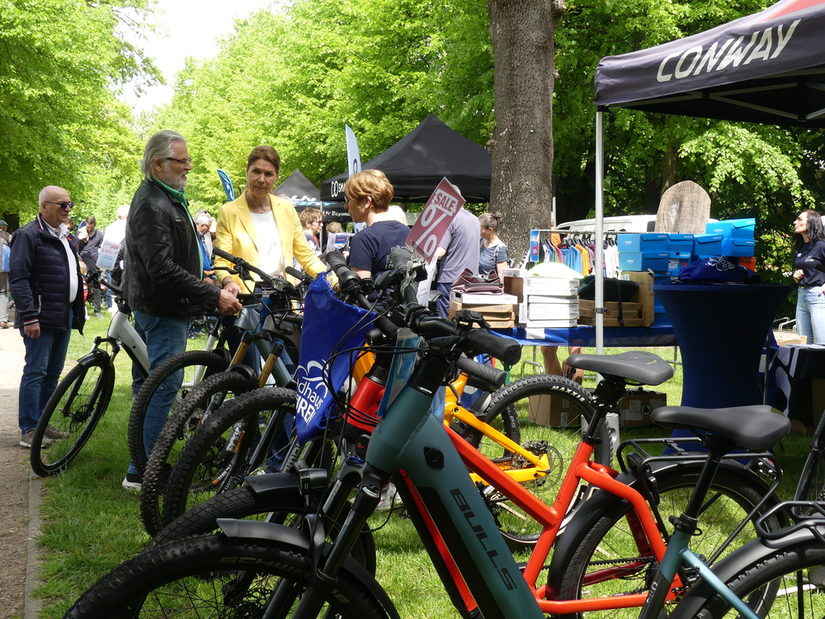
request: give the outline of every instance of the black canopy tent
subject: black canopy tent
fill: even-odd
[[[278,195],[283,195],[290,199],[298,212],[308,207],[320,208],[322,212],[322,217],[325,222],[335,221],[342,222],[350,222],[350,217],[345,207],[337,203],[325,203],[321,201],[319,189],[302,173],[300,169],[296,169],[285,181],[275,188],[274,193]]]
[[[304,208],[310,205],[319,209],[321,205],[320,194],[320,190],[302,173],[300,169],[296,169],[292,174],[283,181],[274,191],[278,195],[283,195],[290,199],[296,207],[300,207]]]
[[[825,0],[782,0],[763,11],[679,40],[631,53],[603,58],[597,68],[595,81],[596,121],[596,235],[602,237],[604,163],[603,158],[603,111],[617,106],[654,112],[729,120],[809,127],[825,127]],[[595,266],[597,281],[595,306],[603,307],[602,282],[603,257],[601,243],[597,243]],[[596,341],[598,350],[603,347],[603,314],[596,312]]]
[[[489,202],[492,166],[490,154],[486,149],[451,129],[434,115],[430,114],[414,129],[385,151],[363,164],[361,169],[378,169],[384,172],[393,185],[395,192],[394,200],[402,202],[425,202],[442,178],[446,177],[461,190],[463,197],[469,202]],[[321,182],[321,198],[325,201],[344,201],[343,186],[349,174],[343,173]]]

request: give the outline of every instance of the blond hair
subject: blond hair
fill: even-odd
[[[383,172],[376,169],[367,169],[356,173],[347,179],[344,189],[348,201],[361,201],[368,197],[372,199],[373,209],[376,213],[386,211],[394,194],[393,187]]]

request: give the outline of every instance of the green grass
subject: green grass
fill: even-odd
[[[130,386],[130,362],[124,353],[118,356],[116,391],[108,411],[89,443],[66,472],[45,482],[47,491],[43,503],[41,584],[35,594],[44,600],[44,617],[61,617],[76,598],[101,576],[123,561],[141,550],[148,540],[140,522],[138,497],[122,490],[120,486],[129,460],[126,430],[131,403]],[[390,593],[403,617],[457,617],[409,521],[394,515],[375,535],[378,549],[379,580]],[[809,445],[808,437],[790,437],[780,449],[780,457],[788,475],[783,488],[783,495],[790,496]],[[109,320],[88,320],[85,336],[73,335],[68,358],[75,359],[89,351],[95,335],[104,335]],[[665,384],[654,389],[668,393],[668,404],[678,404],[681,397],[681,372],[677,365],[676,377]],[[673,348],[651,349],[669,360],[673,360]],[[384,516],[376,515],[373,520],[376,527],[384,523]],[[531,370],[519,366],[513,373],[517,376]],[[650,430],[634,430],[634,434],[650,434]],[[584,384],[593,386],[592,378],[588,377]],[[530,358],[530,351],[526,348],[525,357]]]

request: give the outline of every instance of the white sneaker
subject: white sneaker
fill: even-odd
[[[126,477],[122,480],[122,488],[127,491],[140,492],[142,488],[142,477],[138,474],[127,473]]]
[[[381,495],[376,511],[387,511],[393,509],[397,506],[401,506],[403,502],[397,491],[397,490],[393,483],[389,483],[384,490]]]

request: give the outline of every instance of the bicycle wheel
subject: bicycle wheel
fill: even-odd
[[[236,371],[228,370],[208,377],[195,387],[176,405],[164,426],[152,450],[144,472],[140,498],[140,506],[141,518],[147,531],[153,536],[163,525],[161,500],[164,494],[170,471],[184,445],[202,423],[212,415],[217,414],[224,402],[228,402],[235,396],[253,389],[257,384],[247,376]]]
[[[121,565],[102,578],[77,600],[67,614],[67,618],[132,617],[259,617],[268,611],[274,587],[285,580],[294,587],[291,601],[295,603],[314,573],[308,545],[268,539],[232,539],[217,535],[184,539],[148,550]],[[325,598],[326,615],[352,619],[381,619],[398,616],[394,606],[384,591],[365,570],[349,558]],[[292,616],[288,602],[277,612],[266,616],[281,617]]]
[[[557,599],[582,599],[611,596],[646,591],[658,565],[651,553],[639,551],[626,515],[632,514],[629,503],[617,499],[595,513],[587,513],[587,502],[581,506],[581,517],[592,519],[592,526],[583,527],[583,536],[577,540],[567,540],[567,546],[574,549],[569,557],[554,557],[553,563],[567,567],[555,575],[551,566],[549,586],[558,592]],[[744,476],[744,468],[733,465],[721,467],[714,479],[699,518],[701,534],[693,538],[690,547],[693,553],[709,559],[737,526],[763,497],[764,489],[755,485],[751,478]],[[684,462],[655,476],[660,495],[659,511],[665,523],[669,523],[669,516],[678,516],[686,506],[700,473],[702,462]],[[754,517],[725,550],[726,555],[756,537]],[[588,617],[638,617],[639,608],[586,613]],[[764,524],[770,530],[777,530],[782,526],[777,516]],[[757,515],[764,513],[777,501],[769,501]]]
[[[296,528],[303,522],[303,515],[314,510],[307,506],[306,497],[299,492],[297,486],[274,488],[257,492],[246,486],[242,486],[222,492],[195,506],[165,526],[150,543],[149,547],[158,546],[175,540],[219,531],[217,520],[223,518],[264,520]],[[375,575],[376,565],[376,553],[372,531],[366,527],[350,555],[371,573]],[[328,531],[338,530],[336,526],[327,521]]]
[[[825,616],[825,587],[823,583],[823,566],[825,562],[825,547],[813,540],[784,548],[770,549],[755,556],[732,579],[723,578],[729,588],[762,618],[807,619]],[[709,619],[740,616],[729,604],[703,583],[689,593],[685,600],[677,606],[673,616],[694,619]]]
[[[595,413],[590,395],[583,387],[568,379],[553,375],[536,375],[522,378],[494,392],[487,407],[480,416],[494,427],[503,428],[506,435],[508,424],[516,422],[506,420],[516,418],[520,428],[518,442],[530,452],[539,457],[546,457],[549,465],[546,474],[524,483],[526,488],[544,502],[551,504],[557,495],[561,480],[582,437],[582,420],[588,421]],[[541,531],[540,525],[502,494],[489,487],[481,489],[502,533],[514,549],[535,544]],[[494,442],[486,435],[480,435],[476,444],[478,449],[504,469],[520,469],[532,466],[529,461]],[[602,446],[607,445],[607,438],[602,438]]]
[[[812,441],[811,450],[804,464],[798,483],[794,500],[803,501],[825,501],[825,415],[823,415],[818,422]],[[803,516],[812,516],[811,510],[798,506],[794,508]]]
[[[134,398],[129,420],[127,438],[131,460],[142,475],[149,457],[145,448],[143,431],[146,409],[159,386],[170,376],[179,371],[183,371],[183,379],[178,401],[183,398],[193,386],[196,376],[202,374],[201,378],[223,370],[228,366],[228,357],[223,350],[207,351],[186,351],[167,360],[150,373]]]
[[[44,408],[33,436],[30,457],[32,469],[37,475],[44,476],[52,475],[66,468],[83,447],[93,432],[98,422],[107,409],[114,388],[114,371],[108,356],[98,356],[79,363],[60,382]],[[48,427],[66,435],[58,439],[44,439]]]
[[[266,435],[271,447],[258,451],[267,456],[272,468],[277,470],[278,450],[286,450],[289,446],[289,438],[284,427],[284,420],[294,418],[297,395],[294,391],[282,388],[265,387],[243,395],[227,403],[215,416],[208,419],[187,444],[170,472],[163,503],[163,523],[169,523],[195,505],[208,499],[216,494],[239,485],[252,468],[265,463],[255,463],[250,466],[247,459],[261,438]],[[266,432],[268,426],[272,431]]]

